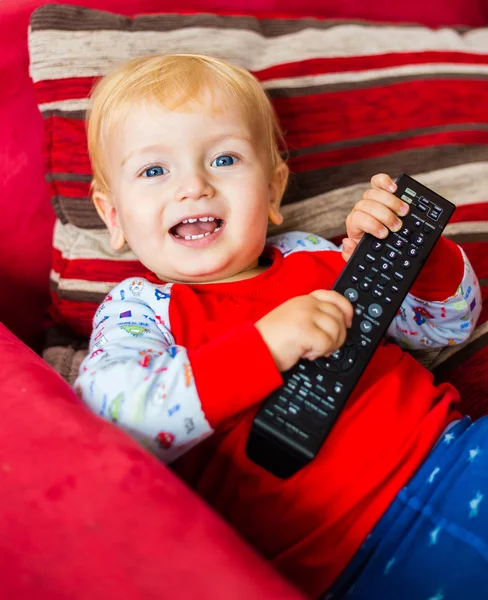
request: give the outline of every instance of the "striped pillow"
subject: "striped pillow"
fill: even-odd
[[[87,337],[96,306],[114,285],[126,277],[139,276],[142,268],[128,248],[117,254],[110,249],[108,237],[88,195],[91,175],[87,152],[84,119],[88,95],[95,81],[117,64],[135,56],[159,53],[189,52],[215,55],[245,67],[256,75],[270,95],[283,126],[290,153],[291,183],[284,200],[285,230],[309,230],[330,239],[342,235],[346,215],[368,185],[369,178],[376,172],[409,173],[456,203],[459,207],[446,233],[464,247],[484,285],[488,272],[488,113],[484,99],[488,97],[488,29],[431,29],[427,27],[299,18],[278,18],[205,14],[165,14],[132,18],[73,6],[45,5],[33,13],[29,34],[30,66],[40,109],[45,121],[45,156],[52,201],[57,217],[54,235],[51,282],[54,320]],[[420,357],[440,375],[453,373],[466,357],[484,346],[486,327],[481,323],[471,343]]]

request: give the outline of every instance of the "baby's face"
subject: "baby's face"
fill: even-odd
[[[126,240],[138,259],[150,270],[166,281],[194,282],[217,281],[234,276],[255,266],[264,246],[269,212],[276,192],[271,183],[269,160],[239,110],[231,108],[216,112],[204,103],[187,105],[177,110],[169,110],[155,103],[135,105],[108,146],[108,172],[115,213]]]

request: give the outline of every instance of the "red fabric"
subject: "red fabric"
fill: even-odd
[[[48,190],[43,178],[44,167],[41,154],[42,120],[37,109],[32,87],[28,74],[28,59],[26,38],[29,17],[34,8],[45,4],[48,0],[2,0],[0,51],[0,80],[3,92],[0,107],[0,144],[4,151],[1,158],[2,178],[0,185],[1,208],[3,217],[0,223],[0,273],[3,281],[0,290],[0,315],[8,326],[31,344],[36,344],[42,331],[42,317],[49,300],[47,281],[51,258],[50,249],[54,216],[48,201]],[[346,17],[390,21],[416,21],[430,26],[460,24],[480,26],[486,23],[488,12],[485,0],[437,0],[427,3],[417,0],[401,4],[380,0],[365,3],[361,0],[351,0],[347,2],[306,0],[298,4],[292,0],[231,0],[185,0],[177,5],[179,11],[187,10],[253,12],[276,11],[298,15],[318,15],[335,18]],[[66,0],[66,3],[81,5],[127,14],[174,11],[174,3],[157,0]]]
[[[390,343],[379,347],[318,455],[308,467],[286,481],[280,480],[250,461],[245,454],[245,447],[255,410],[253,395],[257,386],[276,383],[276,368],[253,339],[249,340],[247,323],[256,321],[289,298],[331,286],[344,266],[340,253],[327,251],[293,253],[285,258],[276,250],[272,266],[256,278],[236,282],[189,285],[173,284],[169,311],[170,327],[177,344],[187,348],[203,410],[217,423],[216,414],[221,421],[214,435],[179,460],[175,469],[189,483],[286,576],[313,598],[324,592],[347,564],[399,490],[414,473],[449,421],[460,416],[455,407],[460,395],[449,385],[433,386],[433,376],[408,354]],[[444,298],[454,294],[462,278],[463,263],[459,249],[450,242],[442,241],[441,252],[431,254],[418,280],[431,297],[433,288]],[[205,348],[207,362],[194,367],[191,355]],[[224,345],[230,336],[234,337],[233,348],[239,348],[238,357]],[[250,362],[262,361],[262,365],[248,369],[239,357]],[[231,399],[239,403],[232,405],[228,395],[229,385],[232,391]],[[236,376],[229,382],[227,368]],[[208,356],[215,350],[213,361]]]
[[[0,554],[2,598],[49,600],[65,599],[83,600],[179,598],[297,600],[301,597],[253,552],[203,503],[198,500],[178,478],[118,429],[93,415],[81,405],[71,388],[36,355],[0,324],[0,370],[2,413],[0,431]]]

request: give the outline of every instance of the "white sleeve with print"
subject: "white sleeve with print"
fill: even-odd
[[[464,263],[463,278],[454,295],[442,301],[437,302],[422,300],[409,293],[406,297],[388,329],[386,336],[402,347],[408,349],[418,349],[440,347],[458,344],[466,340],[472,332],[478,319],[482,306],[479,284],[473,269],[463,250],[460,248]],[[318,236],[302,232],[292,232],[274,236],[268,240],[270,244],[279,249],[285,257],[296,252],[305,251],[311,252],[328,251],[341,252],[342,248]]]
[[[97,310],[93,323],[94,329],[90,338],[89,353],[81,366],[74,388],[82,399],[97,414],[119,425],[168,464],[213,432],[205,416],[199,399],[186,349],[175,344],[169,322],[169,307],[172,284],[155,285],[143,279],[133,280],[128,279],[114,288]]]

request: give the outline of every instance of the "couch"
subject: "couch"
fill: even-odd
[[[31,79],[27,41],[28,22],[34,9],[46,3],[42,0],[4,0],[0,7],[0,83],[0,155],[2,160],[0,242],[0,372],[2,407],[0,425],[0,597],[19,599],[33,595],[40,599],[75,598],[222,598],[298,598],[303,597],[163,465],[158,462],[122,432],[95,417],[82,406],[68,384],[39,356],[49,357],[48,333],[57,315],[48,309],[51,301],[50,278],[53,230],[56,217],[51,204],[52,192],[45,179],[44,120],[37,106],[38,94]],[[262,16],[318,16],[322,18],[421,23],[429,27],[456,26],[479,28],[488,24],[488,0],[413,1],[401,7],[383,0],[368,3],[304,0],[298,5],[290,0],[249,1],[183,0],[177,7],[179,13],[231,11]],[[487,411],[481,394],[487,381],[485,329],[480,329],[474,344],[462,350],[463,361],[430,359],[437,378],[452,380],[463,392],[466,412],[479,416]],[[460,220],[478,224],[466,242],[485,289],[484,230],[480,223],[486,222],[485,197],[460,208]],[[68,2],[123,14],[177,12],[174,4],[152,0],[136,0]],[[478,137],[456,142],[462,148],[486,148],[486,141]]]

